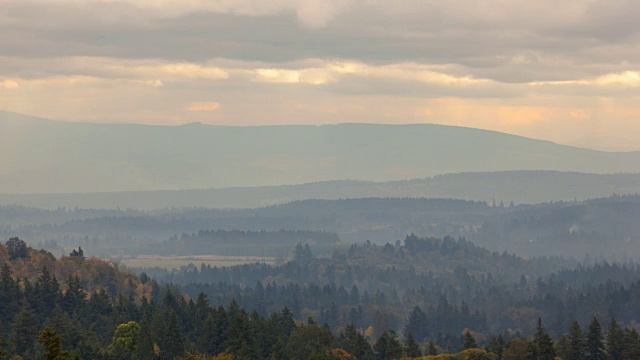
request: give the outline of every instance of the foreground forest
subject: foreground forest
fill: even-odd
[[[639,285],[633,281],[640,271],[636,266],[600,265],[551,272],[548,259],[526,260],[510,255],[489,252],[460,239],[422,239],[409,235],[402,244],[380,246],[369,244],[353,245],[347,255],[325,260],[314,258],[310,246],[296,245],[291,261],[281,266],[247,265],[225,269],[185,269],[173,275],[176,283],[158,282],[145,273],[136,274],[113,263],[85,257],[81,248],[57,259],[46,251],[33,249],[16,237],[0,246],[0,339],[0,353],[15,359],[208,359],[214,356],[219,359],[533,359],[637,359],[640,355],[640,336],[635,328],[640,317],[635,306]],[[185,280],[190,277],[196,282],[208,277],[207,286]],[[266,284],[246,285],[260,276]],[[449,267],[458,260],[470,268]],[[558,325],[558,308],[566,315]],[[514,274],[516,267],[525,270],[520,276]],[[397,288],[387,286],[392,278]],[[344,285],[357,280],[349,289]],[[507,324],[502,313],[511,318]]]

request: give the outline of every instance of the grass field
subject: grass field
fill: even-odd
[[[169,270],[174,269],[179,269],[180,267],[192,264],[198,267],[203,263],[212,267],[216,266],[218,267],[231,266],[258,262],[272,264],[276,259],[269,257],[245,256],[228,256],[210,255],[188,256],[167,256],[145,255],[140,255],[133,257],[125,257],[114,259],[130,268],[146,268],[157,267],[164,268]]]

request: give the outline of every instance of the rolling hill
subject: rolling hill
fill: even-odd
[[[597,173],[640,172],[640,152],[620,153],[597,151],[560,145],[554,143],[495,132],[468,128],[434,125],[396,125],[346,124],[315,126],[266,126],[242,127],[193,124],[172,127],[123,124],[100,124],[56,122],[0,111],[0,193],[8,194],[45,193],[74,193],[269,186],[349,179],[378,182],[427,177],[439,174],[463,172],[486,172],[516,170],[549,170]]]

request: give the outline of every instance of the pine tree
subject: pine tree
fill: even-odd
[[[410,333],[418,341],[422,341],[429,335],[427,329],[427,316],[421,308],[416,305],[410,312],[405,322],[403,334],[406,338]]]
[[[493,336],[490,341],[488,345],[485,348],[486,351],[494,354],[496,358],[496,360],[502,360],[503,352],[504,352],[505,344],[504,338],[500,335],[497,337]]]
[[[544,330],[541,318],[538,318],[537,325],[537,330],[534,336],[532,341],[528,344],[527,351],[526,359],[545,360],[553,360],[556,355],[554,348],[553,340],[551,338]]]
[[[209,314],[202,325],[200,330],[198,333],[196,341],[196,346],[199,352],[205,354],[214,355],[221,351],[216,352],[220,345],[216,335],[216,327],[215,322],[213,316]]]
[[[70,276],[66,279],[67,286],[67,290],[64,295],[62,299],[62,307],[67,313],[72,314],[79,311],[81,306],[85,301],[86,294],[82,288],[80,280],[78,276]]]
[[[54,306],[61,299],[61,294],[59,284],[55,276],[50,272],[45,265],[41,271],[35,285],[35,293],[37,305],[37,311],[41,314],[46,314],[53,310]]]
[[[0,270],[0,333],[7,331],[5,327],[11,320],[13,315],[16,314],[19,309],[18,300],[20,296],[20,292],[18,284],[13,278],[13,273],[7,262],[5,263]]]
[[[416,358],[422,356],[422,354],[420,348],[418,344],[415,340],[412,334],[410,333],[405,340],[404,345],[404,354],[409,357]]]
[[[296,326],[293,318],[293,314],[289,308],[285,307],[281,312],[279,318],[279,326],[281,331],[281,335],[285,338],[288,338],[295,328]]]
[[[162,360],[172,360],[177,357],[182,355],[184,352],[184,341],[183,336],[178,325],[175,312],[171,311],[169,323],[166,329],[165,335],[162,343],[161,352],[160,356]]]
[[[569,357],[570,349],[570,344],[569,337],[567,334],[563,334],[559,339],[556,345],[556,352],[559,357],[563,359],[567,359]]]
[[[587,349],[586,360],[605,360],[606,358],[604,348],[602,329],[600,324],[598,320],[594,317],[589,326],[586,345]]]
[[[229,307],[229,323],[226,332],[228,336],[223,346],[226,352],[236,355],[241,352],[248,353],[251,349],[251,345],[246,341],[251,341],[253,340],[251,324],[248,315],[244,309],[241,310],[237,304],[234,307],[233,302]]]
[[[134,359],[137,360],[152,360],[157,359],[154,350],[154,343],[151,335],[151,331],[145,316],[144,315],[140,323],[140,327],[137,350],[136,348]]]
[[[585,344],[584,335],[577,320],[574,320],[569,331],[569,351],[568,355],[567,360],[585,360]]]
[[[463,349],[467,349],[476,348],[478,347],[476,340],[468,329],[466,329],[463,336],[464,340]]]
[[[437,356],[439,353],[438,349],[433,341],[433,340],[430,339],[427,346],[425,353],[429,356]]]
[[[344,331],[340,333],[339,339],[339,343],[340,347],[357,358],[358,359],[369,360],[375,358],[372,348],[368,342],[361,333],[359,333],[351,323],[345,327]]]
[[[69,348],[76,347],[82,340],[85,334],[85,332],[81,325],[75,323],[63,309],[58,305],[56,305],[50,317],[45,323],[48,326],[60,336],[61,340],[61,346],[64,348]]]
[[[624,329],[624,343],[622,355],[622,359],[627,360],[635,360],[640,359],[640,334],[634,329]]]
[[[607,343],[607,360],[622,360],[623,346],[624,345],[623,332],[620,328],[615,317],[612,317],[610,324],[608,328],[606,337]]]
[[[61,340],[59,335],[53,330],[49,327],[45,327],[44,329],[37,338],[37,341],[42,344],[46,347],[45,360],[65,360],[69,359],[69,352],[62,350],[61,345]]]
[[[376,355],[376,359],[381,360],[390,360],[399,359],[402,355],[403,348],[399,341],[397,340],[395,332],[392,330],[385,330],[380,337],[376,342],[373,349]]]
[[[23,306],[14,319],[12,323],[9,343],[11,346],[12,353],[25,357],[29,357],[33,350],[34,342],[38,333],[38,323],[34,313],[29,307]]]

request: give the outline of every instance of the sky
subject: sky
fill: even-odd
[[[640,20],[640,2],[632,0],[489,0],[483,1],[377,0],[0,0],[0,110],[66,121],[111,122],[174,125],[196,122],[226,125],[311,124],[354,122],[385,123],[432,123],[489,129],[562,143],[605,150],[640,150]]]

